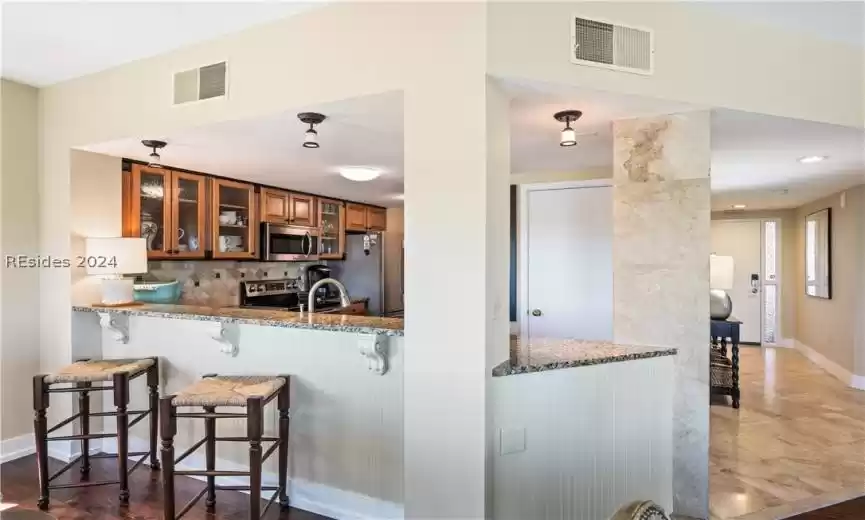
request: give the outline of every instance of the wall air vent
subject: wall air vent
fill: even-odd
[[[572,44],[571,51],[571,63],[647,75],[653,74],[654,62],[654,47],[653,34],[651,30],[620,25],[599,20],[574,16],[572,20],[571,27]]]
[[[227,62],[221,62],[180,72],[174,73],[174,105],[227,96]]]

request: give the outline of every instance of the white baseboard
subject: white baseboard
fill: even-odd
[[[795,340],[791,338],[782,338],[774,344],[768,344],[765,346],[770,346],[776,348],[795,348]]]
[[[291,506],[338,520],[359,520],[404,519],[403,505],[297,478],[289,480],[289,494]],[[178,470],[200,469],[205,467],[204,455],[197,453],[193,453],[177,466]],[[146,451],[150,448],[147,439],[132,437],[129,440],[129,451]],[[243,471],[247,469],[244,465],[218,458],[215,465],[220,469]],[[219,485],[248,485],[248,479],[240,477],[221,477],[216,479]],[[275,486],[278,482],[278,474],[266,471],[262,476],[262,485],[267,486]],[[106,453],[116,453],[116,439],[103,439],[102,450]],[[200,481],[205,477],[198,477]]]
[[[16,437],[0,441],[0,463],[13,461],[35,453],[35,442],[33,434],[27,434]],[[57,441],[49,443],[48,457],[67,462],[80,455],[79,447],[80,445],[78,441]],[[91,454],[99,453],[101,450],[100,444],[98,440],[92,440],[90,450]]]
[[[795,348],[816,365],[832,375],[850,387],[860,390],[865,390],[865,376],[856,375],[828,358],[816,350],[797,340],[794,340]]]
[[[35,453],[35,444],[33,435],[27,434],[0,441],[0,463],[12,461],[26,456]]]

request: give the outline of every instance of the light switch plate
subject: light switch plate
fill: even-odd
[[[500,430],[500,454],[503,455],[525,451],[526,447],[526,433],[525,428],[509,428]]]

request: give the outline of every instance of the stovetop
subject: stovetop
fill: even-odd
[[[308,298],[308,293],[299,290],[299,279],[281,279],[279,280],[253,280],[240,282],[240,308],[258,308],[277,309],[298,312],[302,303],[306,309]],[[340,300],[321,295],[316,297],[315,311],[323,311],[340,306]]]

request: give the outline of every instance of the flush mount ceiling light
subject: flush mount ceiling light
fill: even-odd
[[[565,123],[565,127],[561,132],[560,146],[565,147],[575,146],[577,144],[575,131],[571,127],[571,123],[577,121],[582,116],[582,112],[578,110],[567,110],[554,113],[554,118],[558,121]]]
[[[358,182],[362,182],[374,180],[382,174],[381,169],[370,167],[350,166],[348,167],[341,167],[339,170],[339,174],[347,179]]]
[[[303,147],[308,148],[319,148],[319,144],[317,140],[318,135],[313,126],[320,124],[327,117],[319,113],[309,112],[304,113],[299,113],[298,117],[302,123],[309,124],[309,128],[305,133],[304,138]]]
[[[746,208],[747,206],[744,204],[734,204],[733,206],[732,204],[732,209],[737,210],[742,210]]]
[[[803,164],[810,164],[822,162],[828,158],[827,156],[805,156],[798,159],[799,162]]]
[[[153,140],[141,140],[142,144],[146,147],[152,149],[152,153],[149,154],[149,161],[148,166],[155,167],[160,167],[161,157],[157,150],[160,150],[165,147],[167,143],[163,141]]]

